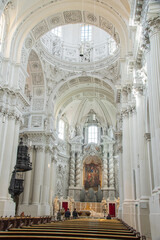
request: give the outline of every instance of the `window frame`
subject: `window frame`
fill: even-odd
[[[88,138],[87,141],[89,143],[93,143],[98,144],[98,126],[94,125],[90,125],[88,128],[88,132],[87,137]]]
[[[85,24],[81,26],[81,42],[91,42],[92,38],[92,26],[88,24]]]

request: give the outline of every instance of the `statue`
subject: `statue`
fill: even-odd
[[[114,139],[113,127],[111,125],[108,130],[108,136],[112,139]]]
[[[59,209],[59,200],[57,195],[54,199],[54,204],[53,202],[54,208],[54,213],[57,213]]]
[[[101,202],[102,200],[103,195],[99,184],[98,186],[98,190],[96,194],[97,198],[97,202]]]
[[[93,188],[89,188],[88,192],[87,197],[88,202],[95,202],[96,200],[96,198]]]
[[[104,216],[106,212],[108,214],[107,202],[104,197],[103,197],[102,201],[101,201],[104,214]]]
[[[80,193],[80,202],[85,202],[85,189],[83,188]]]

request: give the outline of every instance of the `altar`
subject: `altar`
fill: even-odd
[[[76,209],[78,212],[81,211],[91,211],[89,212],[93,211],[99,213],[103,213],[103,204],[102,202],[98,203],[100,202],[74,202],[74,205]]]

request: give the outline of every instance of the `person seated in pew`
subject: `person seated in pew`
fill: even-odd
[[[20,215],[20,217],[24,217],[25,216],[23,211]]]
[[[58,210],[57,215],[57,220],[60,221],[61,221],[61,214],[60,210]]]
[[[70,212],[69,207],[65,213],[65,217],[67,221],[70,217]]]
[[[111,219],[111,215],[109,213],[106,218],[107,219]]]
[[[76,219],[78,216],[78,212],[76,211],[76,207],[73,212],[73,219]]]

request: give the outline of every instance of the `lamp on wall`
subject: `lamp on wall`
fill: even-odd
[[[84,56],[84,50],[85,48],[84,43],[81,43],[80,48],[79,56],[82,57]]]
[[[28,153],[28,146],[23,145],[23,144],[22,137],[18,146],[17,155],[17,159],[16,164],[12,173],[12,176],[10,182],[9,190],[9,194],[11,194],[11,198],[12,198],[16,205],[15,211],[15,215],[17,215],[18,206],[19,202],[19,195],[23,192],[24,188],[23,186],[24,178],[24,172],[32,170],[32,164],[30,161],[30,157]]]

